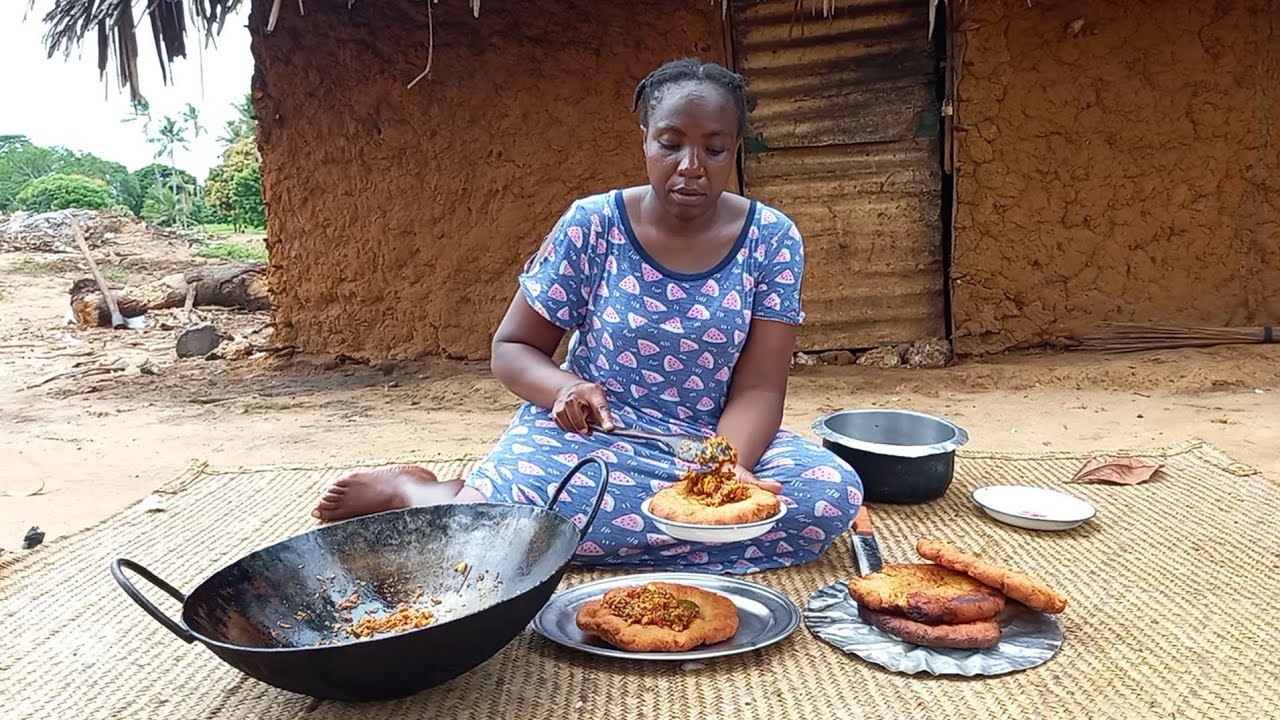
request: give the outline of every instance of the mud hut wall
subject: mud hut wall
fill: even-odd
[[[1023,0],[982,0],[958,5],[956,48],[961,55],[956,124],[956,207],[952,290],[957,349],[977,353],[1061,342],[1106,320],[1232,325],[1280,322],[1280,96],[1276,86],[1280,72],[1280,3],[1275,0],[1225,0],[1198,2],[1080,0],[1028,3]]]
[[[265,197],[270,215],[270,273],[281,339],[305,350],[372,358],[435,355],[475,359],[487,357],[491,335],[516,289],[516,273],[573,199],[644,179],[641,136],[630,108],[635,82],[661,62],[683,54],[726,60],[719,6],[671,0],[635,4],[576,0],[485,4],[477,20],[466,2],[451,0],[431,5],[435,44],[430,77],[407,89],[427,62],[428,4],[414,1],[308,3],[302,17],[286,2],[274,33],[263,33],[271,1],[255,0],[250,22],[256,66],[253,93],[259,119]]]

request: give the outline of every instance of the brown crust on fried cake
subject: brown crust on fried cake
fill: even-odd
[[[781,503],[775,494],[753,485],[746,485],[748,494],[745,499],[717,506],[705,504],[683,492],[685,480],[656,493],[651,500],[649,511],[654,516],[678,522],[703,525],[735,525],[765,520],[777,514]]]
[[[866,576],[852,578],[848,584],[849,593],[859,605],[878,611],[899,615],[918,622],[935,625],[968,623],[995,617],[1005,608],[1005,597],[998,591],[965,574],[934,564],[919,563],[909,564],[886,564],[879,570]]]
[[[962,624],[929,625],[898,616],[873,610],[864,606],[859,606],[859,616],[868,623],[886,633],[914,645],[933,648],[984,649],[996,646],[1002,637],[998,622],[993,618]]]
[[[737,632],[739,620],[736,606],[724,596],[694,587],[672,583],[655,582],[613,589],[600,598],[588,602],[581,607],[576,618],[578,627],[585,633],[597,636],[614,646],[629,652],[679,652],[728,640]],[[679,600],[693,601],[698,607],[698,615],[688,627],[679,631],[660,626],[633,623],[615,614],[606,607],[605,601],[613,594],[648,585],[660,587]]]
[[[916,550],[921,556],[938,564],[968,575],[985,584],[1001,591],[1010,598],[1038,611],[1049,613],[1061,613],[1067,605],[1067,599],[1046,584],[1024,573],[982,559],[947,542],[929,539],[922,539],[917,542]]]

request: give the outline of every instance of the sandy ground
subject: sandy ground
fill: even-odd
[[[15,550],[28,528],[36,524],[47,533],[46,543],[88,526],[137,501],[197,459],[221,467],[308,463],[354,465],[392,457],[448,458],[482,454],[506,425],[517,402],[481,365],[438,362],[373,367],[332,358],[286,358],[264,355],[238,361],[177,360],[173,353],[174,327],[122,332],[64,326],[69,283],[84,273],[75,257],[0,253],[0,494],[0,548]],[[798,367],[791,382],[785,426],[804,433],[815,416],[834,409],[873,406],[908,408],[951,418],[970,432],[972,449],[1014,451],[1086,451],[1165,446],[1200,437],[1278,479],[1280,473],[1280,346],[1254,346],[1122,356],[1028,355],[965,363],[942,370],[878,370],[856,367]],[[183,253],[165,245],[149,263],[145,252],[120,258],[112,275],[137,283],[188,264]],[[269,317],[224,311],[202,313],[221,326],[269,346]],[[29,386],[60,371],[118,361],[132,369],[106,375],[59,378],[33,389]],[[146,360],[157,374],[137,372]],[[156,320],[179,324],[176,314]]]

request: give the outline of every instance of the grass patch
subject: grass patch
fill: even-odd
[[[234,226],[228,223],[210,223],[197,226],[197,231],[214,235],[231,235],[236,234]],[[241,230],[241,234],[265,234],[265,228],[255,228],[247,227]]]
[[[110,266],[101,269],[103,278],[109,281],[118,282],[124,280],[125,276],[125,273],[120,267]]]
[[[32,257],[21,257],[9,263],[9,271],[16,274],[39,277],[60,275],[74,265],[61,260],[49,260]]]
[[[239,262],[260,261],[267,261],[268,255],[265,246],[256,244],[251,244],[229,241],[219,241],[205,245],[197,250],[196,254],[201,257],[222,259]]]

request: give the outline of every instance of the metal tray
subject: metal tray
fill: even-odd
[[[1028,669],[1046,662],[1059,650],[1063,642],[1063,635],[1056,618],[1011,602],[998,618],[1002,631],[1001,641],[994,647],[983,650],[925,648],[902,641],[865,622],[858,614],[857,605],[850,596],[845,582],[838,582],[819,589],[809,597],[804,614],[806,626],[819,638],[846,652],[892,671],[910,674],[925,673],[950,676],[992,676]]]
[[[799,609],[792,600],[772,589],[756,583],[732,577],[694,573],[645,573],[604,579],[582,584],[556,593],[532,621],[534,630],[548,639],[564,646],[601,656],[638,660],[683,661],[713,658],[753,651],[785,639],[799,627],[801,617]],[[739,627],[735,636],[723,642],[683,652],[628,652],[614,647],[597,638],[583,634],[576,624],[577,611],[587,602],[596,599],[615,587],[632,586],[654,581],[684,584],[720,594],[731,600],[738,609]]]

